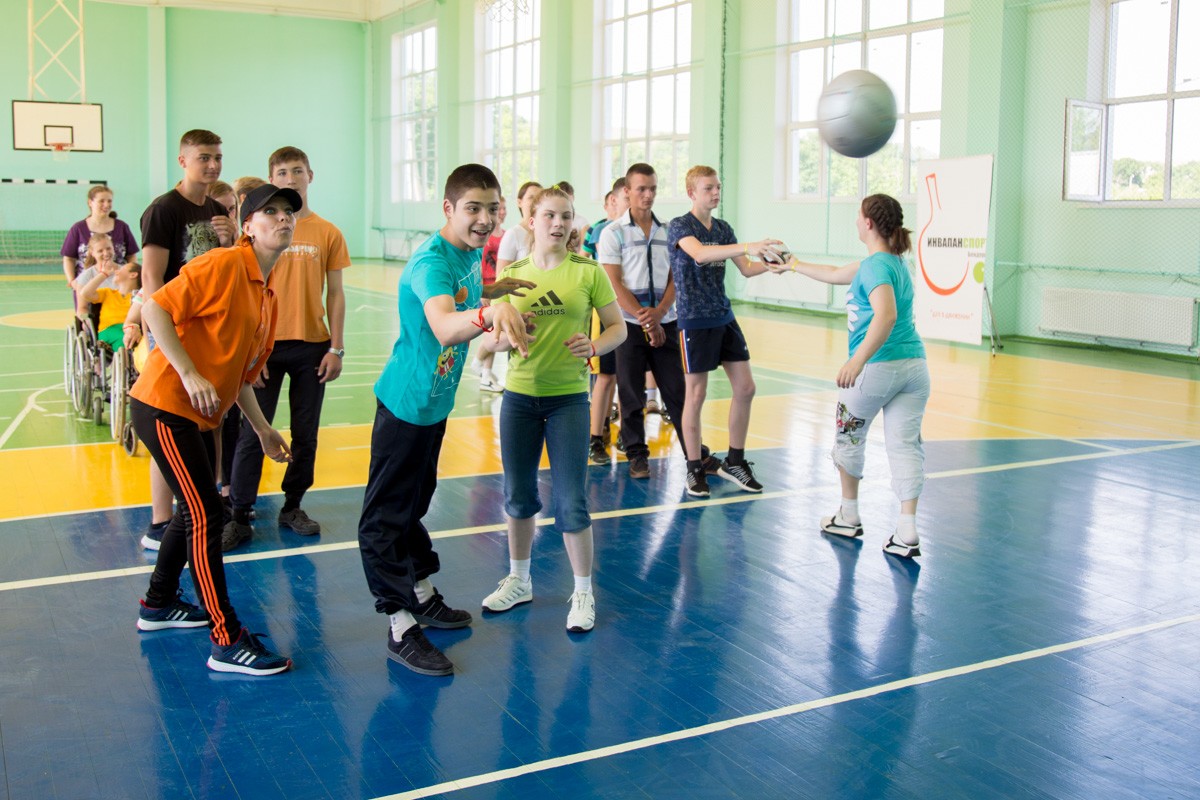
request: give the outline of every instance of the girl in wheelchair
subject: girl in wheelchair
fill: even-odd
[[[95,275],[78,289],[81,304],[100,303],[100,313],[98,339],[106,344],[114,351],[121,348],[124,336],[122,326],[132,304],[134,295],[141,288],[140,267],[136,261],[118,266],[114,261],[114,248],[110,237],[106,234],[93,234],[89,241],[86,262],[87,267],[95,267]]]

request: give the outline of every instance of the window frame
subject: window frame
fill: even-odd
[[[788,177],[800,170],[794,159],[792,140],[800,132],[809,131],[818,137],[819,145],[817,187],[815,191],[793,191],[789,178],[779,188],[784,199],[790,201],[851,200],[866,194],[870,185],[869,163],[873,156],[857,160],[858,186],[856,195],[833,194],[831,171],[834,158],[839,158],[819,136],[815,105],[806,117],[794,108],[796,78],[792,65],[794,53],[820,49],[822,56],[822,91],[833,78],[833,47],[857,42],[860,49],[857,69],[872,69],[869,59],[871,40],[905,36],[905,54],[903,107],[897,107],[897,130],[902,138],[900,156],[902,167],[901,188],[897,195],[901,199],[914,199],[913,177],[912,124],[933,121],[941,123],[944,111],[940,99],[937,109],[913,112],[908,110],[912,99],[913,71],[913,35],[932,31],[942,31],[942,70],[945,62],[945,9],[942,16],[913,20],[914,0],[905,0],[905,23],[870,29],[871,0],[861,0],[861,30],[855,33],[834,35],[830,32],[836,0],[825,0],[825,36],[796,42],[791,40],[801,0],[781,0],[780,27],[783,36],[781,64],[784,74],[783,156]]]
[[[425,202],[436,199],[438,192],[438,112],[437,25],[435,20],[395,32],[391,38],[392,71],[390,128],[391,178],[390,195],[392,203]],[[431,68],[409,73],[404,72],[405,48],[410,40],[419,37],[422,41],[422,62],[427,62],[424,49],[430,33],[434,49]],[[405,112],[405,91],[409,78],[420,78],[422,85],[427,85],[426,76],[431,76],[434,88],[432,103],[410,112]],[[407,156],[403,147],[405,126],[412,122],[431,131],[432,150],[419,155]],[[427,174],[426,183],[430,193],[425,197],[410,196],[410,182],[423,173]],[[406,180],[405,171],[415,167],[415,172]]]
[[[476,85],[479,89],[475,117],[477,137],[476,142],[477,161],[495,171],[504,192],[515,193],[517,186],[524,181],[537,179],[541,119],[542,71],[542,18],[543,0],[528,0],[528,10],[518,10],[510,17],[496,19],[481,10],[476,10],[477,51],[480,55],[476,73]],[[487,66],[492,54],[498,59],[511,58],[512,91],[491,95],[489,83],[493,79]],[[494,129],[488,116],[507,105],[512,109],[510,133],[513,144],[509,147],[497,146],[499,136],[488,142],[488,133]],[[526,91],[518,91],[517,74],[518,48],[531,44],[535,68]],[[520,119],[516,109],[523,102],[530,103],[531,115],[528,143],[520,144]],[[499,45],[488,48],[488,25],[512,26],[511,40],[506,42],[498,35]],[[528,38],[519,38],[521,23],[517,17],[529,14],[532,35]],[[522,175],[522,163],[528,163],[529,174]],[[499,82],[503,73],[498,71],[494,79]]]

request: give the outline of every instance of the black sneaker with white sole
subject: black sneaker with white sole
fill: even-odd
[[[744,491],[757,493],[762,491],[763,487],[756,479],[751,468],[752,462],[744,461],[737,463],[733,463],[727,458],[721,462],[718,474],[736,484]]]
[[[388,639],[388,657],[398,662],[411,670],[420,674],[435,676],[444,676],[452,674],[453,666],[447,657],[429,641],[418,624],[414,624],[402,634],[400,641],[396,641],[389,626]]]
[[[411,613],[417,622],[431,627],[443,629],[455,629],[469,626],[472,621],[472,616],[468,611],[453,609],[445,603],[442,595],[436,591],[435,586],[434,594],[429,600],[413,609]]]
[[[708,486],[706,473],[702,465],[700,468],[688,468],[686,475],[686,490],[688,495],[695,497],[706,497],[710,496],[710,491]]]
[[[821,523],[821,528],[822,532],[848,538],[857,538],[863,536],[863,529],[861,523],[851,524],[844,521],[841,517],[840,510],[834,516],[822,518]]]

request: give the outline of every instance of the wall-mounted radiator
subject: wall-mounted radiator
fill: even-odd
[[[1048,287],[1043,289],[1041,316],[1039,326],[1043,331],[1190,347],[1196,346],[1196,298]]]

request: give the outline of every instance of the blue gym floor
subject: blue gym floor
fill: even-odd
[[[708,501],[683,502],[680,457],[654,460],[651,481],[629,481],[624,466],[591,468],[597,550],[597,627],[590,635],[569,635],[563,629],[572,579],[558,533],[543,528],[534,549],[535,602],[504,615],[480,618],[478,605],[507,569],[498,474],[442,480],[429,519],[444,566],[435,581],[450,602],[477,614],[470,629],[429,633],[457,665],[450,679],[419,676],[385,658],[386,621],[372,609],[354,539],[362,488],[313,491],[305,506],[327,529],[317,541],[276,531],[277,496],[263,497],[251,550],[227,557],[230,594],[242,618],[295,660],[295,671],[263,680],[207,671],[208,638],[203,630],[137,634],[133,622],[151,563],[137,543],[149,512],[141,507],[1,522],[0,797],[7,798],[644,798],[1200,798],[1200,554],[1195,543],[1200,513],[1200,441],[985,440],[928,442],[930,478],[921,502],[925,555],[915,563],[887,557],[879,550],[895,512],[878,443],[862,501],[868,532],[861,543],[819,535],[818,518],[833,511],[837,493],[824,442],[797,444],[752,453],[767,492],[751,496],[718,479]]]

